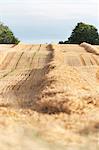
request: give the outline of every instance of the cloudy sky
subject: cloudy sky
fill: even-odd
[[[79,22],[83,22],[95,25],[99,30],[99,19],[98,21],[99,15],[98,0],[0,0],[0,20],[9,26],[17,37],[22,41],[25,42],[40,43],[53,42],[57,42],[60,40],[66,40],[70,34],[75,25]]]

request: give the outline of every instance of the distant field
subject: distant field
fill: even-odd
[[[91,52],[93,51],[88,52],[85,48],[78,45],[65,45],[51,44],[53,45],[41,44],[34,45],[26,44],[20,44],[16,45],[0,45],[0,118],[0,149],[12,150],[14,146],[14,150],[22,149],[39,150],[68,150],[73,148],[77,150],[87,150],[85,149],[91,150],[94,145],[94,150],[99,150],[99,114],[99,57],[98,53],[99,49],[99,46],[94,46],[97,53]],[[12,138],[9,141],[8,135]]]

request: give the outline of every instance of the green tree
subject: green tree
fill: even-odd
[[[70,37],[69,36],[68,41],[65,41],[64,44],[81,44],[82,42],[86,42],[92,44],[97,44],[98,46],[99,42],[99,37],[98,30],[92,25],[86,24],[81,22],[77,24],[77,25],[73,30]]]
[[[63,41],[59,41],[59,44],[64,44],[64,42]]]
[[[19,41],[14,35],[12,31],[10,30],[8,26],[6,26],[2,23],[0,23],[0,44],[18,44],[19,42]]]

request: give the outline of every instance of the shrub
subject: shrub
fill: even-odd
[[[2,23],[0,23],[0,44],[18,44],[19,42],[19,41],[14,35],[12,31],[10,30],[8,26],[6,26]]]

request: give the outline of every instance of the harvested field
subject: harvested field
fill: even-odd
[[[87,45],[87,49],[85,42],[81,46],[77,45],[44,45],[40,44],[36,45],[27,45],[22,43],[17,45],[0,45],[0,128],[0,149],[5,150],[13,150],[11,149],[20,150],[26,149],[33,150],[68,150],[72,149],[79,150],[92,150],[94,145],[94,150],[98,150],[99,148],[99,83],[99,63],[98,46]],[[8,140],[8,134],[11,137]]]

